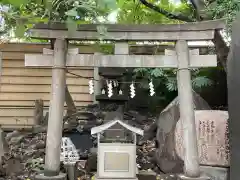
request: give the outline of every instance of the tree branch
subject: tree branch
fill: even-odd
[[[219,31],[216,31],[214,35],[213,43],[214,43],[216,49],[216,53],[219,60],[225,71],[226,73],[227,71],[227,65],[226,65],[228,53],[229,53],[229,48],[226,44],[221,35]],[[203,20],[207,17],[200,13],[203,12],[205,7],[203,0],[190,0],[193,5],[193,6],[198,14],[197,16],[200,17],[199,20]]]
[[[147,7],[157,12],[162,14],[168,18],[170,19],[174,19],[187,22],[193,22],[193,20],[186,16],[184,16],[180,14],[176,15],[178,14],[174,14],[167,11],[153,4],[148,2],[145,0],[140,0],[141,3]]]
[[[190,0],[190,1],[192,5],[195,10],[195,15],[197,18],[197,20],[202,20],[201,13],[200,13],[202,9],[202,2],[201,4],[199,0]]]
[[[227,59],[230,49],[226,44],[221,35],[219,31],[216,31],[214,35],[213,43],[215,44],[216,52],[218,58],[225,71],[226,73],[227,71]]]
[[[225,71],[226,71],[226,65],[227,57],[229,50],[229,49],[218,31],[216,31],[215,34],[213,41],[215,45],[217,53],[217,55]],[[187,17],[186,16],[173,14],[155,5],[150,3],[145,0],[139,0],[142,4],[156,12],[160,13],[167,17],[171,19],[175,19],[187,22],[193,22],[193,20]],[[193,6],[193,8],[195,8],[198,19],[199,20],[203,20],[206,18],[202,16],[201,15],[201,11],[202,13],[205,7],[204,4],[205,3],[201,0],[190,0]]]

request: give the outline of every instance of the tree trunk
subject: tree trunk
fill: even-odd
[[[228,70],[227,76],[228,86],[228,101],[229,123],[229,127],[230,137],[229,135],[230,143],[230,174],[231,180],[238,180],[240,175],[239,166],[240,158],[239,154],[240,148],[240,140],[239,142],[240,133],[239,129],[240,123],[239,119],[240,115],[239,107],[240,103],[240,93],[239,95],[240,87],[240,82],[239,75],[240,63],[239,59],[240,55],[240,38],[239,34],[240,28],[240,15],[239,13],[233,25],[232,32],[232,38],[231,49],[229,54],[227,66]]]

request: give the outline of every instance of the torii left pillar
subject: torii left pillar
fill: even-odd
[[[47,131],[46,150],[44,175],[38,175],[34,178],[37,180],[66,180],[66,174],[60,173],[60,160],[61,142],[62,134],[63,120],[64,106],[65,96],[66,76],[65,71],[66,65],[67,47],[67,43],[65,39],[56,39],[54,46],[53,62],[52,73],[52,90],[49,113],[48,127]]]

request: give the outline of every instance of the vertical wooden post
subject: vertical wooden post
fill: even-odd
[[[182,124],[185,154],[184,159],[185,169],[185,176],[190,177],[199,177],[200,175],[199,159],[198,152],[197,139],[195,119],[193,101],[192,91],[191,78],[191,73],[189,67],[189,52],[188,45],[186,40],[178,40],[176,44],[176,48],[178,63],[178,71],[177,75],[178,85],[178,93],[179,101],[180,115],[180,119]]]
[[[5,154],[4,149],[4,142],[2,142],[6,139],[3,137],[3,132],[0,126],[0,169],[2,169],[2,158],[4,155]]]
[[[128,55],[129,53],[129,47],[127,42],[117,42],[115,45],[115,50],[114,51],[115,55]]]
[[[94,95],[93,100],[96,105],[98,102],[96,99],[96,96],[101,94],[101,85],[99,71],[99,67],[94,67],[94,77],[93,75],[94,79]],[[95,54],[95,55],[99,55],[102,54],[98,52],[96,53]]]
[[[76,113],[77,109],[75,105],[72,97],[70,93],[67,85],[66,84],[65,91],[65,100],[67,107],[67,115],[69,116],[74,113]]]
[[[127,42],[116,42],[114,52],[115,55],[128,55],[129,53],[129,46]],[[124,93],[125,91],[125,89],[127,85],[128,84],[124,83],[121,85],[121,89]],[[126,79],[126,77],[123,77],[122,80],[125,81]]]
[[[34,115],[34,125],[38,125],[43,124],[43,117],[44,119],[43,114],[43,109],[44,105],[43,104],[43,100],[41,99],[37,99],[39,100],[35,100],[35,104]]]
[[[56,39],[54,47],[54,63],[52,71],[52,95],[50,104],[49,115],[47,134],[46,150],[45,165],[45,176],[55,176],[59,175],[60,167],[60,152],[62,133],[63,120],[64,106],[65,96],[66,76],[65,72],[66,62],[66,57],[67,45],[65,40],[60,39]]]
[[[2,74],[2,52],[0,52],[0,93],[1,91],[1,80],[2,76],[1,78]]]

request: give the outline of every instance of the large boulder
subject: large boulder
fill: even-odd
[[[221,166],[229,167],[229,151],[227,133],[228,117],[228,113],[225,111],[212,111],[210,107],[204,99],[200,97],[197,93],[193,91],[193,100],[195,111],[195,117],[197,130],[199,151],[200,164],[204,165]],[[181,130],[180,116],[179,109],[178,96],[160,113],[157,124],[158,128],[156,137],[158,142],[158,148],[156,152],[156,160],[159,167],[164,173],[182,173],[184,165],[183,159],[184,155],[183,148],[183,138]]]
[[[229,167],[229,159],[228,126],[228,114],[226,111],[210,110],[195,110],[195,118],[197,133],[198,143],[199,159],[201,165],[215,166],[224,167]],[[168,173],[179,173],[183,172],[184,162],[183,163],[184,156],[183,131],[180,120],[175,123],[169,133],[164,134],[164,132],[159,130],[157,134],[158,140],[162,139],[162,141],[159,141],[159,147],[157,151],[157,161],[160,168],[163,172]]]
[[[175,145],[175,133],[176,125],[180,117],[179,106],[179,101],[177,96],[165,109],[161,112],[157,122],[157,132],[156,137],[158,144],[158,148],[156,152],[156,160],[159,167],[162,172],[167,173],[182,173],[183,171],[183,167],[184,165],[182,159],[177,155]],[[197,110],[209,110],[211,109],[207,102],[202,98],[194,91],[193,92],[193,98],[194,108]]]

